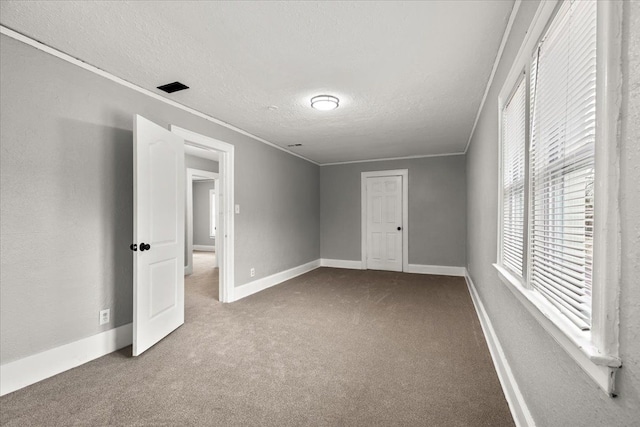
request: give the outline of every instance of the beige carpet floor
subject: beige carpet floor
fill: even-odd
[[[130,347],[0,398],[0,422],[10,426],[514,426],[463,278],[321,268],[232,304],[222,304],[217,301],[217,271],[211,267],[211,254],[197,253],[194,262],[195,273],[186,280],[186,323],[137,359],[130,356]]]

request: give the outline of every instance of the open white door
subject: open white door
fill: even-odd
[[[184,323],[184,237],[185,187],[184,142],[181,137],[136,114],[134,121],[134,243],[134,281],[133,304],[133,356],[139,355]]]

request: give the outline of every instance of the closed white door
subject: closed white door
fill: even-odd
[[[402,271],[402,235],[402,217],[402,176],[384,176],[367,178],[367,251],[366,263],[368,269],[396,271]]]
[[[134,119],[134,237],[134,270],[133,315],[133,356],[139,355],[184,323],[184,236],[185,188],[184,139],[140,116],[136,115]]]

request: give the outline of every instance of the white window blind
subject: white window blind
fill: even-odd
[[[525,143],[526,83],[525,79],[521,79],[513,94],[502,111],[502,163],[503,179],[502,187],[503,191],[502,198],[502,264],[522,278],[523,275],[524,235],[524,223],[525,209],[524,205],[525,187]]]
[[[531,175],[530,284],[578,327],[583,330],[590,330],[593,242],[595,125],[596,121],[596,1],[569,1],[562,5],[534,55],[531,75],[531,129],[530,166]]]

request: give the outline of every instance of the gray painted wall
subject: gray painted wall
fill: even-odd
[[[206,181],[202,182],[193,182],[193,244],[211,246],[215,245],[215,238],[210,237],[210,190],[214,189],[214,181]]]
[[[0,39],[1,128],[0,189],[1,208],[0,223],[0,364],[5,363],[90,336],[132,321],[132,255],[128,249],[132,235],[132,117],[136,112],[166,128],[171,123],[232,144],[235,148],[235,199],[242,209],[236,217],[236,286],[300,265],[319,258],[319,167],[230,130],[129,89],[2,35]],[[107,326],[98,326],[98,311],[111,307],[112,321]],[[249,278],[250,267],[256,267],[256,278]]]
[[[361,260],[361,172],[381,170],[408,169],[409,181],[409,263],[414,264],[450,266],[464,266],[466,261],[465,254],[466,213],[465,202],[466,184],[464,155],[439,157],[359,163],[328,166],[321,166],[321,258],[348,260]]]
[[[212,172],[219,172],[219,162],[208,159],[186,154],[185,157],[185,169],[188,168],[197,169]]]
[[[637,284],[640,275],[640,193],[637,186],[640,179],[640,104],[640,2],[625,2],[623,59],[624,87],[622,124],[621,181],[622,269],[620,320],[620,352],[624,365],[618,374],[619,398],[608,398],[523,307],[497,276],[491,264],[496,261],[497,233],[498,141],[497,97],[538,5],[536,1],[523,1],[467,155],[468,200],[467,205],[468,228],[467,245],[468,269],[483,301],[525,399],[538,426],[626,426],[637,425],[640,414],[640,288]]]

